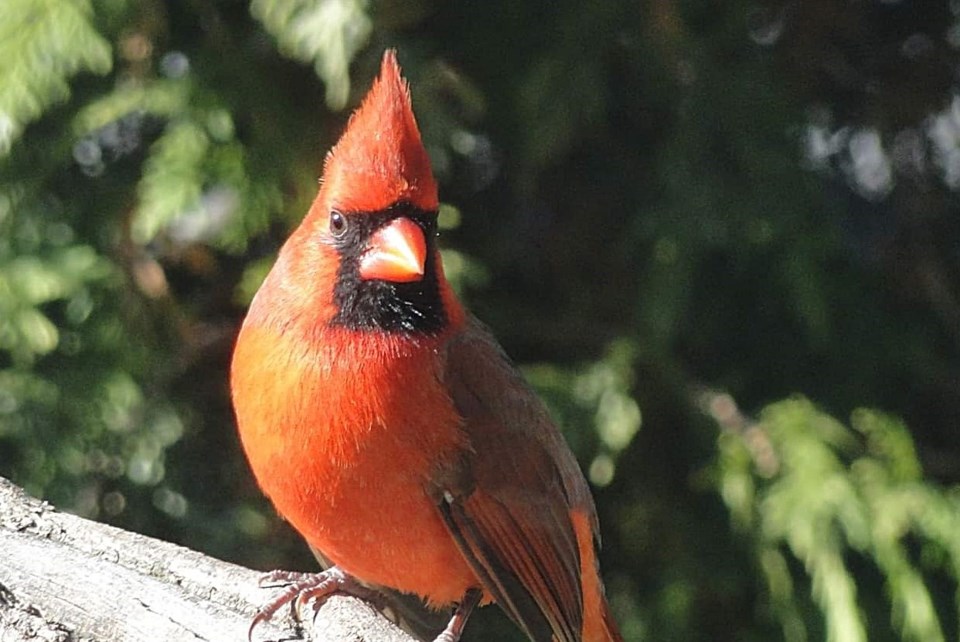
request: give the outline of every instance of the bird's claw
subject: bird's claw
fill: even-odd
[[[263,588],[285,587],[282,592],[260,608],[254,617],[248,630],[248,642],[253,642],[253,632],[258,625],[271,619],[285,605],[290,604],[295,618],[299,621],[301,610],[312,600],[322,600],[334,593],[344,593],[375,604],[380,601],[380,595],[375,591],[363,585],[350,575],[334,566],[320,573],[307,573],[276,570],[262,576],[257,584]]]
[[[457,606],[449,622],[443,632],[438,635],[433,642],[459,642],[468,619],[472,612],[479,602],[482,596],[482,592],[479,589],[473,588],[466,593],[463,599]]]

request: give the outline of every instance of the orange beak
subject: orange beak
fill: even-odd
[[[382,280],[394,282],[412,282],[422,279],[427,253],[426,241],[422,229],[409,218],[401,217],[375,232],[371,237],[366,250],[360,259],[359,273],[361,278],[367,280]]]

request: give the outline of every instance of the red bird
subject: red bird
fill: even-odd
[[[535,642],[605,642],[622,640],[604,596],[597,563],[598,521],[587,482],[541,401],[524,381],[486,328],[465,312],[445,278],[437,243],[438,191],[393,50],[386,52],[378,79],[327,158],[321,188],[306,217],[290,237],[252,303],[237,340],[231,371],[232,394],[242,443],[257,481],[281,513],[332,568],[305,578],[256,617],[254,625],[303,593],[314,596],[365,585],[414,594],[435,608],[458,606],[439,641],[457,641],[469,613],[478,602],[496,602]]]

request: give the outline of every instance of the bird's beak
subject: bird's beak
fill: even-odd
[[[394,282],[413,282],[421,279],[424,273],[427,250],[425,237],[421,228],[409,218],[399,217],[378,230],[371,236],[366,250],[360,258],[359,275],[364,280],[382,280]]]

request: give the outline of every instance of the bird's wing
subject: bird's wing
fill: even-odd
[[[580,642],[583,608],[579,547],[570,511],[584,512],[597,534],[596,514],[589,490],[577,463],[539,398],[528,386],[486,329],[473,319],[448,345],[443,380],[462,418],[471,446],[450,469],[439,475],[436,492],[443,517],[458,546],[490,594],[535,642]]]

